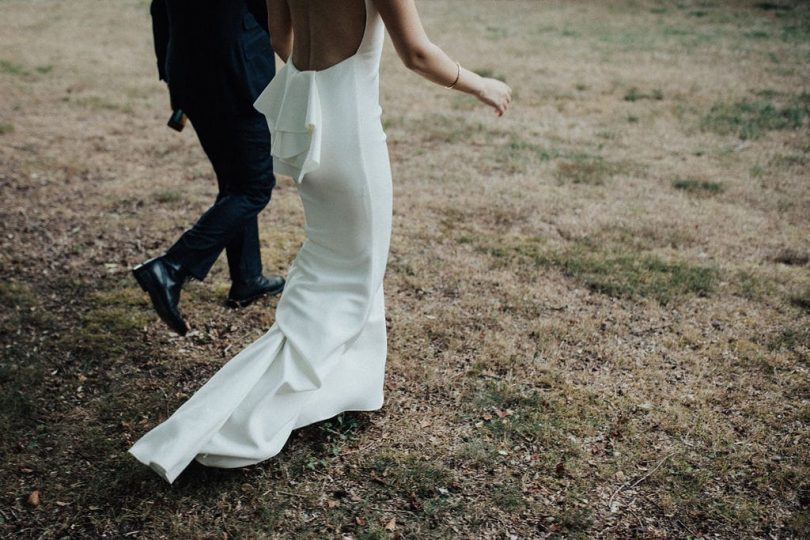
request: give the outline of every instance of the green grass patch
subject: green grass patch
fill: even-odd
[[[158,192],[153,195],[154,200],[158,203],[163,204],[172,203],[177,202],[183,199],[183,195],[180,191],[172,190],[164,190]]]
[[[0,60],[0,73],[9,75],[25,77],[31,75],[32,73],[22,65],[17,63],[5,60]],[[43,75],[50,73],[53,69],[53,65],[41,65],[33,68],[36,74]]]
[[[0,60],[0,73],[4,74],[13,75],[25,75],[28,73],[23,66],[10,61],[4,60]]]
[[[519,511],[526,507],[527,503],[519,487],[513,483],[506,483],[495,486],[491,493],[491,499],[494,506],[504,511],[509,512]]]
[[[16,429],[30,428],[35,424],[38,417],[32,391],[44,377],[41,352],[27,342],[31,334],[31,329],[47,332],[53,323],[48,313],[37,305],[37,298],[31,287],[26,284],[11,282],[2,282],[0,286],[0,303],[5,307],[0,316],[0,334],[6,338],[4,347],[0,349],[0,431],[7,434]]]
[[[626,164],[606,160],[600,156],[587,154],[576,154],[570,158],[558,162],[555,175],[558,180],[563,183],[568,183],[592,185],[603,185],[607,179],[624,172],[628,172],[629,168]]]
[[[652,298],[665,305],[678,297],[689,294],[706,296],[713,291],[719,279],[719,272],[716,268],[693,265],[683,261],[666,261],[652,254],[629,250],[621,244],[611,249],[598,240],[577,242],[572,248],[557,251],[546,248],[538,239],[529,238],[505,243],[483,245],[479,248],[505,264],[510,264],[516,258],[524,258],[537,267],[557,267],[566,275],[578,280],[592,290],[612,297],[633,299]]]
[[[542,146],[523,139],[515,135],[511,135],[508,143],[501,145],[493,145],[492,149],[494,161],[510,173],[520,172],[524,172],[540,163],[549,161],[560,154],[556,151]]]
[[[111,111],[127,113],[133,113],[132,107],[128,104],[115,102],[99,96],[81,96],[74,99],[64,98],[66,101],[70,101],[80,106],[91,110],[104,111]]]
[[[678,508],[682,509],[680,520],[695,530],[707,530],[719,523],[725,523],[740,529],[747,528],[762,518],[763,508],[760,502],[750,497],[741,496],[741,492],[722,489],[718,489],[718,470],[733,470],[739,466],[728,454],[734,455],[734,450],[723,448],[707,455],[691,454],[675,454],[657,471],[647,480],[648,488],[658,493],[659,503],[665,509]],[[775,486],[779,482],[771,478],[770,484]]]
[[[488,37],[496,39],[501,39],[505,38],[509,36],[510,32],[508,28],[488,25],[486,29]]]
[[[513,463],[521,458],[523,448],[533,448],[531,468],[544,476],[547,487],[559,483],[568,494],[580,492],[579,480],[585,472],[592,473],[587,462],[591,455],[585,448],[585,441],[606,429],[609,422],[604,404],[600,396],[552,377],[549,381],[514,381],[483,379],[475,379],[466,391],[459,413],[460,419],[474,426],[474,435],[456,455],[464,469],[475,468],[486,471]],[[523,495],[517,485],[504,481],[495,484],[488,498],[491,506],[506,512],[523,512],[530,503]],[[576,525],[562,525],[565,530],[574,530]],[[560,508],[558,516],[565,514],[565,509]]]
[[[721,183],[710,181],[706,181],[693,178],[688,178],[684,179],[675,179],[672,183],[673,188],[692,194],[705,195],[711,195],[720,193],[723,191],[723,187]]]
[[[495,445],[488,441],[475,438],[464,443],[456,453],[455,456],[462,461],[466,461],[481,467],[489,467],[497,455],[497,449]]]
[[[705,470],[698,464],[680,456],[674,456],[656,475],[658,479],[655,483],[660,483],[661,487],[666,490],[667,497],[673,501],[677,508],[706,508],[706,495],[707,485],[710,481],[710,471]],[[705,519],[701,514],[700,520]]]
[[[0,135],[2,135],[14,132],[14,125],[9,123],[0,123]]]
[[[768,31],[762,30],[752,30],[744,33],[743,36],[749,39],[768,39],[772,36]]]
[[[383,127],[386,132],[390,130],[404,125],[404,120],[402,116],[385,116],[382,121],[383,123]]]
[[[565,538],[572,534],[574,538],[579,538],[584,539],[590,537],[590,530],[593,525],[592,509],[572,497],[568,497],[566,501],[560,502],[561,510],[558,518],[562,531],[566,533],[559,537]]]
[[[147,307],[151,306],[147,297],[138,286],[123,286],[121,287],[97,291],[92,294],[91,299],[93,305],[100,307],[106,306],[125,307],[130,308]]]
[[[599,405],[595,397],[579,390],[556,378],[553,382],[545,381],[536,382],[530,387],[522,387],[514,383],[487,380],[471,394],[463,414],[467,420],[482,422],[481,427],[496,440],[509,446],[516,444],[537,443],[548,450],[549,454],[545,457],[547,466],[552,467],[561,460],[563,454],[571,456],[578,453],[578,447],[568,435],[573,434],[580,438],[591,434],[603,420]]]
[[[775,335],[766,340],[765,343],[769,350],[774,351],[784,350],[793,352],[797,352],[803,350],[810,351],[810,327],[798,326],[800,327],[786,328],[783,329]]]
[[[94,292],[86,300],[90,308],[82,314],[78,327],[61,336],[61,347],[73,352],[82,363],[88,365],[95,364],[123,354],[129,353],[142,344],[141,334],[143,329],[152,319],[147,298],[137,287],[120,287]]]
[[[787,3],[777,2],[758,2],[753,5],[757,8],[764,11],[772,11],[776,12],[783,11],[788,11],[792,10],[792,6],[788,5]]]
[[[704,117],[701,124],[703,129],[724,135],[733,134],[744,140],[758,138],[768,131],[779,130],[792,130],[801,127],[808,113],[808,105],[804,94],[792,103],[780,106],[766,100],[752,101],[743,101],[730,104],[715,104]]]
[[[718,271],[712,268],[691,265],[684,262],[667,262],[653,255],[632,253],[596,253],[590,250],[576,249],[558,258],[556,263],[565,273],[582,281],[592,290],[609,296],[631,298],[646,297],[653,298],[662,304],[668,304],[676,297],[688,294],[706,296],[713,290],[718,280]]]
[[[26,285],[14,282],[6,281],[0,283],[0,302],[5,307],[15,307],[19,309],[24,309],[32,307],[36,300],[34,295],[30,288]]]
[[[774,262],[791,266],[804,266],[810,264],[810,254],[791,249],[786,249],[779,252],[774,258]]]
[[[430,462],[414,454],[391,451],[372,457],[366,467],[367,472],[374,475],[385,485],[388,492],[393,491],[407,497],[412,492],[422,498],[428,498],[440,496],[439,488],[446,489],[453,479],[452,471],[440,462]]]
[[[55,324],[55,318],[50,312],[39,305],[39,299],[30,285],[24,283],[6,282],[0,284],[0,304],[6,308],[0,315],[0,331],[11,335],[27,328],[36,328],[40,330],[50,330]]]
[[[636,252],[650,250],[660,247],[679,249],[694,244],[692,234],[679,227],[664,227],[652,225],[626,226],[614,225],[602,228],[598,235],[601,245],[619,246],[624,250]],[[595,240],[590,240],[591,245],[595,244]]]
[[[98,356],[106,356],[126,352],[129,342],[139,334],[141,330],[150,320],[145,311],[136,311],[130,308],[115,306],[95,307],[82,317],[82,325],[75,333],[74,338],[77,345],[88,352]]]
[[[772,282],[760,278],[748,271],[742,270],[736,273],[734,281],[739,295],[749,300],[764,302],[775,296],[777,292]]]
[[[319,423],[302,433],[309,447],[307,455],[299,464],[303,471],[313,471],[321,469],[327,469],[341,454],[346,446],[355,442],[359,437],[363,426],[356,413],[345,412]]]
[[[810,41],[810,10],[805,9],[792,13],[780,13],[779,15],[784,17],[785,23],[782,28],[781,36],[784,41],[791,42],[805,42]]]
[[[808,154],[804,153],[798,154],[778,155],[769,160],[768,164],[774,167],[783,169],[802,168],[806,167],[810,159],[808,159]]]
[[[0,429],[5,434],[9,434],[15,430],[33,427],[36,423],[38,416],[37,409],[30,391],[43,379],[44,373],[38,362],[27,353],[23,347],[13,346],[5,349],[0,360]]]
[[[532,388],[525,391],[516,386],[497,382],[489,382],[486,386],[480,389],[473,398],[472,403],[475,407],[480,408],[494,407],[499,408],[536,408],[541,403],[541,398],[537,389]]]
[[[797,510],[793,513],[789,519],[788,524],[789,529],[795,538],[810,538],[810,503],[806,501],[810,501],[810,488],[806,488],[805,492],[803,496],[805,507]]]
[[[797,307],[810,315],[810,288],[809,288],[799,293],[792,295],[790,299],[791,304]]]
[[[637,87],[631,87],[624,96],[623,100],[630,102],[635,102],[641,100],[654,100],[658,101],[663,100],[664,97],[663,93],[660,89],[656,89],[649,93],[645,93],[641,92]]]

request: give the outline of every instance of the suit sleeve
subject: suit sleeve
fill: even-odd
[[[248,9],[262,28],[269,34],[268,21],[268,15],[265,0],[246,0],[246,4]]]
[[[154,46],[157,59],[158,71],[160,80],[167,81],[166,64],[166,60],[169,37],[169,25],[167,8],[164,0],[152,0],[150,10],[152,19]]]

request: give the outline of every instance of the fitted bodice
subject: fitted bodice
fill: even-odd
[[[381,133],[379,97],[379,67],[384,37],[384,23],[371,0],[364,0],[366,9],[365,29],[360,45],[354,54],[325,69],[319,70],[298,70],[291,59],[277,72],[273,80],[255,102],[254,107],[266,116],[271,134],[275,172],[293,177],[300,184],[306,174],[320,167],[321,140],[324,124],[323,109],[338,110],[342,113],[330,124],[329,129],[358,131],[371,130]],[[329,100],[328,107],[323,100]]]

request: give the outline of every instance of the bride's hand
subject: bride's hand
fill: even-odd
[[[491,106],[495,109],[498,116],[502,116],[505,112],[512,99],[511,94],[512,90],[509,86],[500,80],[489,78],[483,78],[481,87],[477,96],[479,100],[486,104]]]

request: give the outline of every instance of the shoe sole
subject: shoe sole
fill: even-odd
[[[245,299],[237,300],[229,298],[225,301],[227,306],[233,308],[242,308],[247,306],[251,304],[257,300],[265,296],[272,295],[276,295],[282,292],[287,282],[281,284],[279,288],[261,293],[250,297]]]
[[[162,321],[172,330],[181,336],[185,336],[188,331],[188,327],[179,328],[174,326],[168,314],[164,313],[159,307],[150,289],[155,285],[150,275],[141,271],[144,265],[139,265],[132,269],[132,273],[142,290],[148,294],[154,310],[155,310]]]

